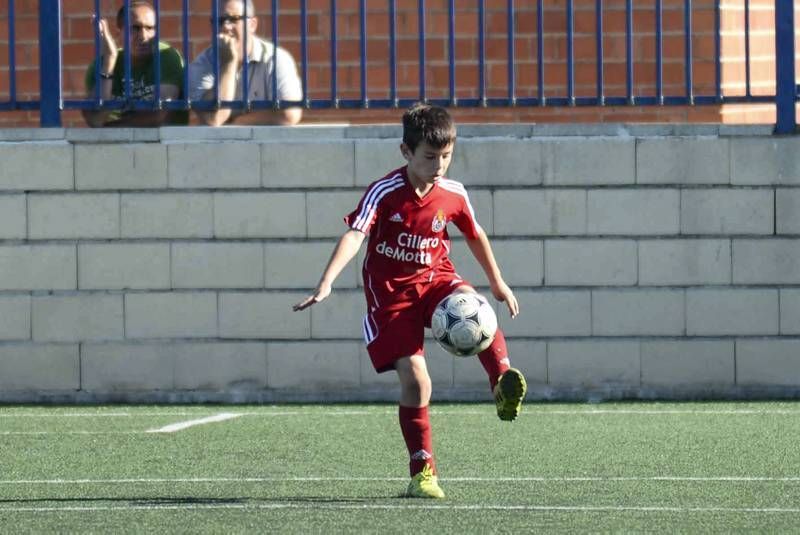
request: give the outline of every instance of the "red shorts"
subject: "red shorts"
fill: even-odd
[[[368,352],[374,367],[378,374],[393,369],[398,358],[424,354],[424,328],[429,328],[433,312],[438,303],[457,288],[466,286],[471,288],[471,284],[454,273],[447,273],[436,276],[432,281],[409,285],[397,289],[392,295],[390,301],[379,306],[365,316],[363,322],[363,330]]]

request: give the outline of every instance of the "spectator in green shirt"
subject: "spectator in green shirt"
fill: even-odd
[[[164,100],[183,98],[184,92],[183,84],[184,62],[179,52],[164,42],[155,43],[157,20],[155,10],[150,2],[143,0],[132,0],[130,4],[131,88],[132,99],[151,100],[155,97],[155,52],[160,53],[160,98]],[[117,47],[107,20],[100,18],[97,22],[101,42],[100,73],[100,98],[106,100],[125,97],[125,74],[126,50]],[[182,111],[118,110],[83,110],[83,115],[88,125],[94,127],[108,126],[153,127],[165,124],[188,124],[188,111]],[[93,61],[86,70],[85,81],[88,99],[96,98],[95,82],[97,62]],[[124,34],[125,22],[125,6],[117,12],[116,27]]]

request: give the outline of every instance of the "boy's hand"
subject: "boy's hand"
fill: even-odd
[[[293,306],[293,311],[301,311],[323,300],[329,296],[331,292],[331,286],[320,284],[312,295],[308,296],[307,298]]]
[[[504,281],[500,281],[490,287],[493,295],[498,301],[505,302],[508,308],[511,318],[516,317],[519,313],[519,305],[516,298],[511,290]]]

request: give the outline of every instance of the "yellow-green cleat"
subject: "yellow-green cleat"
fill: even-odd
[[[504,421],[513,421],[519,414],[521,410],[522,402],[525,396],[527,389],[525,378],[519,370],[511,368],[501,375],[493,391],[496,403],[498,417]]]
[[[421,498],[427,498],[440,499],[445,498],[445,494],[439,486],[437,476],[433,472],[429,465],[426,464],[422,471],[413,476],[406,492],[406,497]]]

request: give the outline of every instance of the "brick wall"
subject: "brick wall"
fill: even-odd
[[[360,326],[365,305],[358,271],[364,252],[339,275],[332,298],[300,314],[289,309],[313,287],[343,227],[341,217],[354,206],[368,183],[402,161],[398,152],[399,127],[310,126],[291,128],[165,128],[160,130],[0,129],[0,364],[0,401],[194,401],[394,399],[395,377],[375,374],[364,351]],[[800,154],[797,137],[772,138],[769,127],[573,125],[463,126],[449,175],[466,183],[479,220],[490,235],[504,275],[520,301],[522,314],[511,322],[502,306],[497,307],[513,360],[528,376],[532,397],[556,399],[619,398],[796,397],[800,392]],[[429,342],[428,353],[435,394],[441,399],[489,399],[485,375],[476,359],[453,358]],[[460,273],[486,293],[485,278],[461,239],[454,240],[453,256]]]
[[[546,122],[588,122],[675,121],[706,122],[769,121],[769,109],[713,106],[697,109],[683,107],[617,108],[525,108],[460,111],[459,121]],[[69,0],[63,7],[64,98],[83,98],[83,70],[94,53],[94,40],[90,21],[94,0]],[[330,53],[330,0],[308,0],[308,93],[311,98],[329,99],[331,74]],[[426,0],[426,65],[427,97],[449,98],[447,1]],[[360,98],[359,33],[359,1],[337,0],[338,72],[339,98]],[[751,0],[751,63],[754,95],[774,92],[774,13],[772,0]],[[456,97],[469,98],[478,97],[478,20],[476,2],[457,2],[456,21]],[[537,64],[536,2],[516,0],[514,21],[516,96],[531,97],[537,96]],[[369,99],[389,98],[389,19],[385,1],[367,0],[368,47],[367,81]],[[545,94],[560,97],[566,95],[566,13],[564,0],[546,0],[544,14]],[[397,0],[398,90],[400,98],[416,98],[419,94],[419,65],[417,0]],[[507,0],[486,0],[486,80],[488,97],[507,96]],[[37,1],[17,0],[17,85],[21,101],[38,95]],[[724,94],[744,94],[744,4],[723,1],[721,10]],[[596,92],[595,0],[575,0],[575,88],[577,96],[593,96]],[[625,96],[625,1],[605,0],[604,9],[605,95]],[[700,0],[692,3],[693,27],[694,93],[714,94],[714,1]],[[655,26],[654,1],[634,2],[635,94],[655,95]],[[663,0],[664,94],[684,95],[684,68],[683,1]],[[279,42],[299,59],[301,18],[299,0],[279,1]],[[379,110],[325,110],[307,112],[306,122],[391,122],[396,112]],[[189,22],[190,59],[209,44],[209,1],[194,2]],[[161,37],[179,47],[183,37],[180,0],[161,0]],[[8,53],[7,0],[0,1],[0,101],[8,98]],[[0,125],[37,125],[38,118],[33,112],[0,113]],[[256,1],[262,35],[271,36],[270,1]],[[101,0],[103,15],[114,16],[118,1]],[[83,124],[76,112],[65,112],[65,126]]]

